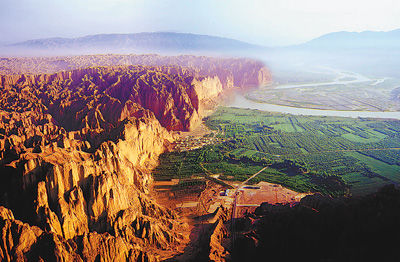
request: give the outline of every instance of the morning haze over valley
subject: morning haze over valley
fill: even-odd
[[[398,261],[400,219],[400,4],[390,0],[373,1],[343,0],[332,2],[312,0],[251,1],[117,0],[51,1],[3,0],[0,7],[0,261]]]

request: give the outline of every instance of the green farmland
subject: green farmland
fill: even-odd
[[[308,116],[297,116],[243,109],[229,108],[222,107],[204,121],[209,128],[219,131],[219,135],[225,139],[225,143],[212,145],[190,151],[165,153],[160,158],[160,166],[154,170],[154,176],[156,180],[175,178],[187,179],[204,176],[211,173],[220,175],[220,179],[227,180],[243,181],[263,167],[269,165],[267,169],[250,182],[264,181],[277,183],[300,192],[319,192],[334,196],[343,195],[349,192],[355,195],[361,195],[372,192],[386,184],[400,182],[400,121],[393,120],[355,119],[351,118]]]

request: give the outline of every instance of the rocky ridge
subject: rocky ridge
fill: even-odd
[[[21,58],[17,57],[4,58],[0,58],[0,74],[5,75],[36,74],[51,74],[62,71],[69,71],[77,69],[101,66],[140,65],[147,66],[168,66],[173,65],[188,68],[196,72],[198,76],[212,77],[217,76],[225,88],[239,87],[243,88],[256,86],[264,84],[271,80],[271,75],[267,68],[260,62],[255,60],[244,58],[226,58],[224,59],[213,57],[185,55],[175,56],[163,56],[154,54],[144,55],[117,55],[112,54],[108,55],[92,55],[70,56],[46,57],[25,57]]]
[[[152,183],[152,178],[149,170],[156,165],[158,155],[167,149],[174,138],[172,131],[182,131],[189,130],[201,121],[202,108],[218,97],[224,90],[234,87],[236,67],[246,67],[246,61],[235,60],[231,69],[225,67],[226,76],[222,72],[207,75],[194,66],[189,68],[178,65],[170,66],[127,66],[97,67],[47,74],[4,75],[0,77],[1,94],[0,99],[0,173],[2,182],[0,186],[0,220],[1,228],[0,259],[6,261],[47,260],[108,261],[114,260],[147,261],[158,260],[166,256],[165,252],[179,252],[176,248],[178,243],[188,241],[184,233],[187,227],[174,212],[159,205],[149,195]],[[250,79],[237,82],[251,86],[260,81],[260,72],[254,70],[246,74]],[[266,71],[261,65],[257,70]],[[206,58],[198,58],[204,63]],[[268,80],[263,76],[261,81]]]

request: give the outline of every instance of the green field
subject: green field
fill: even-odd
[[[266,165],[270,166],[251,182],[264,181],[278,183],[301,192],[316,191],[334,196],[346,194],[350,191],[353,195],[363,195],[374,191],[379,187],[389,183],[400,183],[400,121],[394,120],[355,119],[350,118],[315,116],[297,116],[252,110],[222,107],[204,121],[209,128],[220,131],[219,135],[224,137],[227,141],[222,144],[210,145],[200,149],[183,152],[174,152],[163,154],[160,158],[160,166],[153,171],[155,179],[181,178],[186,179],[203,176],[207,173],[220,174],[221,179],[243,181]]]

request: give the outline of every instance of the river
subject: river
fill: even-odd
[[[249,99],[244,95],[237,93],[234,98],[227,106],[242,108],[255,109],[265,111],[284,113],[296,115],[328,116],[344,117],[359,118],[357,117],[368,118],[400,119],[400,112],[386,111],[356,111],[334,110],[329,110],[305,108],[301,108],[265,103],[256,101]],[[389,78],[372,79],[360,74],[353,72],[346,72],[331,68],[323,68],[337,75],[333,81],[318,83],[296,84],[277,85],[272,88],[276,89],[302,88],[322,86],[321,87],[340,84],[343,85],[364,82],[369,82],[370,85],[376,85],[384,82]]]
[[[316,83],[294,84],[288,84],[275,86],[274,89],[279,89],[298,88],[319,87],[337,85],[344,85],[365,82],[370,82],[370,85],[376,85],[380,83],[382,83],[387,79],[385,78],[374,80],[369,78],[363,75],[357,73],[349,72],[342,71],[334,69],[326,68],[327,69],[331,72],[336,74],[337,76],[333,81]]]
[[[255,109],[265,111],[284,113],[296,115],[328,116],[345,117],[349,117],[356,118],[360,117],[365,118],[377,118],[396,119],[400,119],[400,112],[364,111],[352,111],[330,110],[313,109],[305,108],[301,108],[286,106],[258,102],[248,99],[244,96],[240,94],[236,94],[234,98],[227,106],[234,107],[242,108]]]

